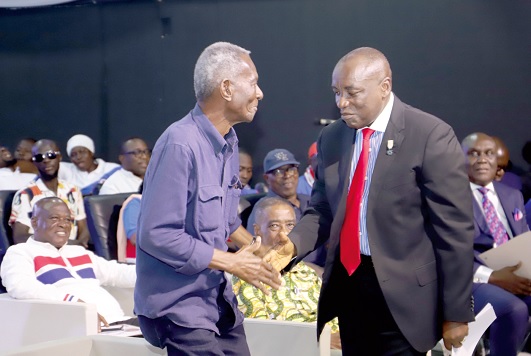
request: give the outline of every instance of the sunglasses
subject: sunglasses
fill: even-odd
[[[54,151],[50,150],[42,154],[37,154],[32,157],[32,161],[35,162],[39,163],[44,161],[45,158],[47,158],[51,160],[57,158],[57,154],[58,155],[61,153],[58,151]]]

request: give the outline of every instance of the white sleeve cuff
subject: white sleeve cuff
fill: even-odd
[[[488,283],[489,278],[493,271],[493,270],[485,266],[481,265],[482,266],[479,266],[474,275],[473,280],[474,283]]]

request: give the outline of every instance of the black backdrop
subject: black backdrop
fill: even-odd
[[[269,149],[281,147],[291,150],[301,162],[305,162],[306,150],[322,128],[314,123],[319,118],[335,119],[338,115],[330,86],[331,72],[337,60],[348,51],[359,46],[375,46],[387,55],[393,70],[394,92],[405,102],[441,117],[452,125],[460,139],[470,132],[483,131],[500,137],[509,145],[514,163],[524,166],[520,151],[525,141],[530,139],[531,93],[531,1],[520,1],[304,0],[247,0],[219,1],[138,0],[134,1],[89,2],[30,9],[0,9],[0,143],[12,148],[19,139],[26,136],[55,139],[64,151],[68,137],[83,132],[95,139],[97,154],[103,158],[116,161],[120,142],[129,136],[142,136],[151,146],[169,124],[185,115],[194,105],[192,75],[196,58],[206,45],[221,40],[233,42],[251,50],[260,76],[260,84],[265,96],[253,123],[235,126],[241,142],[255,157],[255,174],[261,173],[261,161]]]

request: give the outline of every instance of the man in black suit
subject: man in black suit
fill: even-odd
[[[473,220],[471,196],[460,146],[451,127],[439,119],[403,103],[392,92],[392,76],[388,61],[380,51],[372,48],[359,48],[347,54],[337,64],[332,75],[332,87],[342,119],[324,128],[318,140],[318,166],[310,208],[285,242],[285,257],[297,256],[293,262],[299,261],[310,251],[328,241],[329,245],[319,304],[318,327],[338,315],[344,355],[420,355],[431,349],[442,335],[446,348],[459,347],[468,332],[468,323],[474,319],[471,303]],[[358,174],[358,160],[367,169]],[[292,241],[295,247],[291,255]]]

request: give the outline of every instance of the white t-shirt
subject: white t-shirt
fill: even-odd
[[[105,181],[100,190],[99,195],[107,195],[112,194],[125,193],[138,192],[140,186],[143,181],[141,178],[133,174],[133,173],[122,168],[114,173]]]
[[[117,164],[112,162],[106,162],[99,158],[96,159],[98,166],[94,171],[90,172],[84,172],[78,169],[73,163],[65,162],[60,162],[60,168],[58,174],[59,179],[61,179],[69,183],[77,186],[82,189],[91,184],[96,182],[106,173],[121,166]]]

